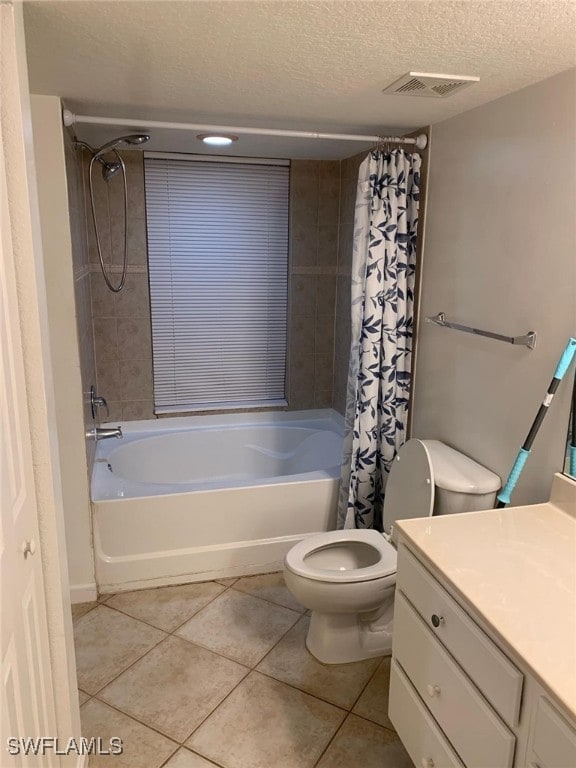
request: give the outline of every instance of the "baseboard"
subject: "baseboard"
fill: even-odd
[[[97,598],[97,590],[96,583],[90,583],[88,584],[84,584],[72,586],[70,588],[70,598],[72,604],[76,604],[95,601]]]

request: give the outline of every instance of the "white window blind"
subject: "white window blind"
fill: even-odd
[[[244,162],[219,162],[145,157],[145,173],[154,373],[155,412],[164,412],[272,404],[284,402],[286,343],[289,189],[289,166]]]

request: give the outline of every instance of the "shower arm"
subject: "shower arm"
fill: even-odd
[[[97,150],[92,147],[88,143],[78,139],[74,138],[73,142],[75,147],[80,147],[88,150],[94,158],[94,159],[100,163],[106,168],[109,164],[106,160],[104,160],[103,156],[99,154],[97,156]]]

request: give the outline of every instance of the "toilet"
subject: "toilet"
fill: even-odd
[[[398,520],[482,510],[493,508],[496,493],[501,486],[501,478],[468,457],[439,441],[410,439],[398,452],[388,478],[383,513],[384,534],[368,528],[327,532],[311,536],[298,543],[285,556],[284,575],[287,586],[296,599],[312,612],[306,644],[310,652],[320,661],[327,664],[347,663],[391,653],[393,608],[397,561],[395,524]]]

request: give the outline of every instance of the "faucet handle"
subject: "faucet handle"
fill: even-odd
[[[106,416],[109,417],[109,409],[108,404],[105,398],[103,397],[95,397],[94,401],[94,405],[97,407],[104,407],[106,410]]]
[[[107,402],[105,398],[97,395],[95,389],[93,385],[91,385],[90,390],[90,401],[92,416],[93,419],[96,419],[97,411],[98,408],[103,407],[106,409],[106,416],[109,417],[109,408]]]

